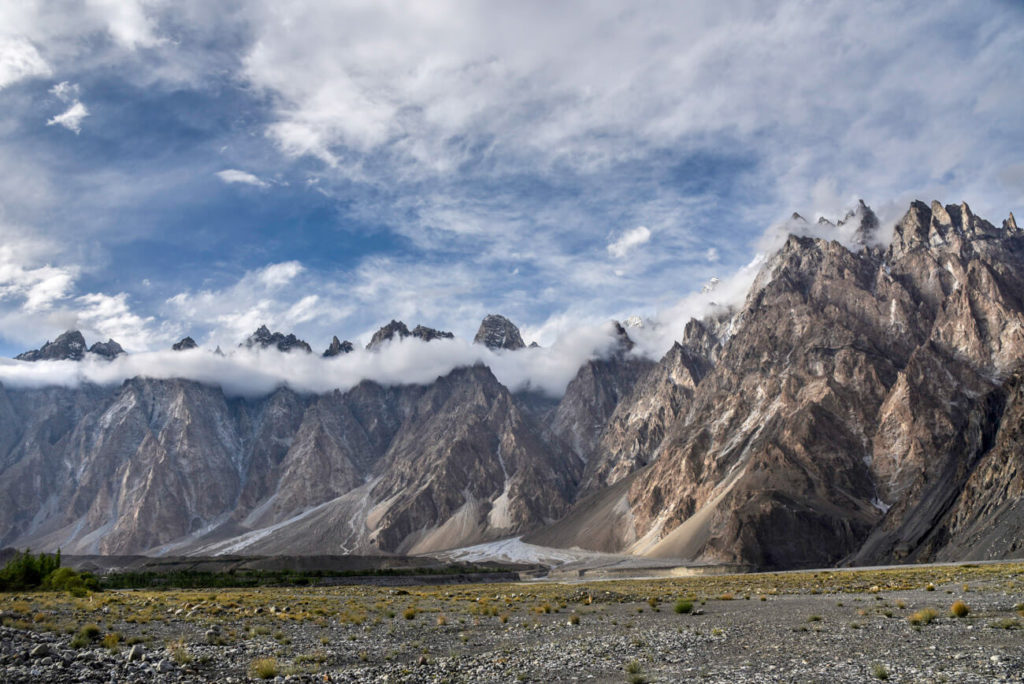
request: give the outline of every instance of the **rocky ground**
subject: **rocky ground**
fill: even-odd
[[[848,681],[951,682],[1024,681],[1024,564],[918,567],[893,570],[812,572],[563,584],[549,582],[397,588],[368,586],[194,591],[110,591],[78,598],[52,592],[0,596],[0,679],[6,682],[209,681],[237,682],[258,679],[303,682],[492,682],[533,681],[656,682],[689,679],[714,682],[844,682]],[[970,608],[966,617],[953,617],[950,606],[959,599]],[[933,609],[933,619],[914,614]]]

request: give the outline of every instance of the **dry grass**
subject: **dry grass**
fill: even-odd
[[[953,617],[960,618],[964,618],[969,614],[970,610],[968,606],[965,602],[958,600],[952,604],[950,612]]]
[[[937,616],[936,611],[930,608],[926,608],[918,611],[907,617],[908,621],[911,625],[918,626],[930,624]]]

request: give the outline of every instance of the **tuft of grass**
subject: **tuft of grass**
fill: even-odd
[[[718,596],[718,599],[724,601],[729,601],[734,599],[733,595],[729,593],[725,593]]]
[[[407,620],[412,620],[417,616],[417,611],[415,607],[408,607],[403,613],[403,617]]]
[[[935,587],[933,583],[929,582],[925,587],[925,591],[935,591]]]
[[[192,657],[185,644],[184,639],[179,639],[169,645],[173,659],[180,665],[185,665],[192,662]]]
[[[808,617],[808,622],[820,622],[823,618],[819,615],[812,615]]]
[[[77,649],[88,647],[94,642],[100,640],[101,630],[96,624],[86,624],[81,627],[70,642],[71,647]]]
[[[875,664],[872,668],[872,674],[876,679],[883,680],[888,680],[890,675],[887,669],[884,665],[880,664]]]
[[[907,619],[910,624],[916,626],[926,625],[932,622],[937,616],[936,611],[930,608],[926,608],[918,611],[909,616]]]
[[[675,612],[679,614],[686,614],[692,612],[693,608],[693,604],[692,601],[685,599],[680,599],[675,603],[674,608]]]
[[[121,640],[121,635],[118,633],[108,633],[102,638],[101,645],[111,651],[116,651]]]
[[[968,606],[965,602],[958,600],[952,604],[950,612],[953,617],[960,618],[964,618],[969,614],[970,610]]]
[[[443,626],[447,625],[447,619],[445,615],[443,614],[439,614],[436,621],[437,626]]]
[[[574,625],[579,625],[580,621],[580,618],[578,614],[574,613],[570,615],[569,620],[569,624]]]
[[[253,661],[250,667],[251,672],[254,677],[261,679],[270,679],[276,677],[279,672],[278,664],[276,658],[260,658]]]
[[[633,660],[627,661],[624,666],[624,669],[627,674],[638,674],[643,670],[638,660],[634,659]]]
[[[993,628],[1010,630],[1021,629],[1021,624],[1017,619],[1011,618],[1004,618],[990,624],[989,626]]]

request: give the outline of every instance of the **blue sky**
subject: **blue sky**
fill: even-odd
[[[403,2],[93,0],[36,2],[0,4],[0,355],[11,356],[75,326],[91,341],[112,336],[132,351],[158,350],[189,333],[203,344],[234,345],[261,323],[296,333],[321,350],[333,335],[360,341],[392,317],[471,335],[486,312],[504,312],[545,345],[576,325],[669,309],[713,276],[726,277],[752,260],[764,230],[793,212],[836,216],[861,196],[889,221],[913,198],[964,201],[995,223],[1024,207],[1024,126],[1019,97],[1024,80],[1024,4],[1017,2],[629,2]]]

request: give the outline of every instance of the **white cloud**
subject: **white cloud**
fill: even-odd
[[[163,41],[156,35],[154,21],[146,14],[146,7],[155,3],[142,0],[86,0],[86,5],[99,20],[103,22],[112,38],[122,45],[130,49],[152,47]]]
[[[0,35],[0,89],[26,78],[46,76],[52,73],[51,67],[42,57],[36,48],[27,38],[20,36]]]
[[[289,283],[305,269],[299,261],[289,261],[269,265],[260,270],[255,273],[256,278],[268,287],[280,287]]]
[[[61,114],[55,116],[47,121],[47,126],[56,125],[60,125],[77,134],[81,132],[81,121],[90,114],[86,106],[79,101],[75,101],[66,111]]]
[[[646,226],[636,226],[638,227],[625,231],[618,239],[607,245],[607,251],[612,257],[619,258],[623,258],[631,251],[641,245],[649,242],[651,236],[651,232]]]
[[[215,173],[223,182],[230,184],[245,184],[263,188],[269,187],[269,183],[255,175],[241,170],[233,169],[227,169]]]
[[[62,81],[51,88],[49,92],[54,95],[63,102],[78,100],[80,93],[80,88],[78,84],[73,84],[67,81]]]
[[[336,389],[346,390],[367,379],[386,384],[426,384],[458,367],[486,363],[502,383],[513,390],[532,388],[557,396],[561,394],[582,363],[588,359],[606,354],[614,344],[609,325],[575,328],[571,337],[559,340],[549,348],[495,352],[464,339],[423,342],[414,338],[393,341],[373,352],[358,349],[352,353],[331,359],[301,352],[283,353],[272,350],[227,349],[227,356],[221,357],[202,349],[183,352],[145,352],[122,356],[110,362],[104,360],[23,362],[0,359],[0,384],[15,387],[37,387],[51,385],[75,386],[85,381],[109,385],[140,375],[156,378],[183,378],[221,386],[229,395],[256,396],[265,394],[284,384],[298,391],[322,393]]]
[[[704,255],[705,259],[710,263],[716,263],[720,261],[720,256],[719,252],[717,248],[712,247],[707,249]]]

